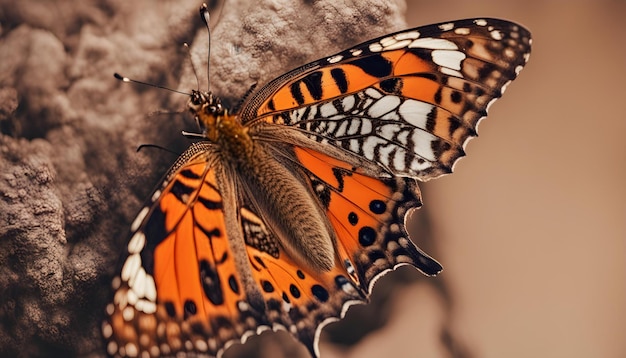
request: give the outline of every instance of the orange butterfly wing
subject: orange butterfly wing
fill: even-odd
[[[119,277],[114,280],[115,295],[112,303],[107,306],[108,319],[103,325],[103,332],[106,339],[108,353],[115,356],[172,355],[182,351],[193,351],[215,355],[227,341],[240,338],[243,330],[255,330],[263,321],[262,314],[234,315],[235,304],[246,300],[240,276],[236,266],[232,240],[225,224],[222,196],[219,186],[214,161],[210,159],[211,147],[203,141],[189,148],[173,167],[162,187],[153,194],[151,206],[144,207],[131,227],[134,231],[127,247],[127,254]]]
[[[530,34],[520,26],[493,18],[432,25],[388,35],[294,70],[264,86],[244,104],[239,118],[258,144],[293,174],[293,178],[310,194],[309,199],[324,212],[335,252],[334,265],[329,271],[311,267],[287,253],[274,228],[267,224],[256,193],[241,189],[242,174],[223,169],[229,164],[215,155],[220,149],[209,140],[194,144],[179,159],[132,226],[121,275],[113,281],[114,299],[107,307],[108,319],[102,324],[108,353],[115,356],[176,355],[185,351],[219,356],[232,342],[242,341],[266,328],[285,329],[304,343],[313,356],[319,356],[317,344],[322,326],[342,316],[351,304],[366,301],[377,278],[400,265],[409,264],[432,276],[440,271],[442,266],[417,248],[408,238],[404,223],[408,210],[422,205],[416,179],[427,180],[450,172],[468,139],[475,135],[478,122],[526,62],[530,49]],[[194,92],[191,99],[197,107],[203,97]],[[286,220],[307,220],[287,213]]]

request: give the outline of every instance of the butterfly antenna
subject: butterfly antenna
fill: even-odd
[[[121,75],[117,73],[114,73],[114,77],[119,80],[123,82],[134,83],[162,89],[173,92],[186,95],[186,96],[190,96],[190,94],[185,92],[180,91],[167,87],[154,84],[140,81],[128,78]]]
[[[200,84],[197,71],[195,64],[191,55],[191,51],[189,45],[186,43],[184,43],[184,45],[187,50],[188,57],[191,64],[192,71],[196,80],[197,84],[197,89],[199,92],[200,88]]]
[[[211,45],[210,20],[210,16],[208,6],[204,2],[200,8],[200,12],[201,18],[205,24],[206,27],[208,32],[208,49],[207,70],[207,91],[211,90],[210,89],[210,55]]]
[[[174,151],[159,145],[153,144],[142,144],[137,147],[136,152],[140,152],[142,149],[147,148],[152,148],[159,149],[177,156],[181,156],[179,155],[181,154]]]

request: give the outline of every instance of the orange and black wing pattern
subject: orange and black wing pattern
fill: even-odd
[[[102,328],[108,355],[135,357],[180,356],[187,353],[218,357],[232,344],[268,329],[288,331],[305,345],[312,356],[319,357],[319,334],[326,324],[342,317],[351,304],[367,302],[376,279],[401,265],[411,265],[428,275],[436,275],[443,267],[412,243],[404,225],[409,211],[422,205],[417,180],[426,181],[451,172],[493,101],[498,99],[527,62],[530,52],[530,33],[520,25],[497,19],[470,19],[414,28],[375,39],[288,72],[255,92],[243,105],[237,117],[227,113],[210,93],[192,92],[189,109],[204,126],[202,138],[183,153],[132,224],[119,275],[113,282],[114,295]],[[331,247],[329,257],[302,240],[316,236],[306,233],[297,238],[298,227],[310,227],[311,217],[303,208],[315,213],[316,228]],[[306,257],[318,255],[330,260],[329,266],[319,265]],[[284,192],[297,191],[300,202],[288,202]]]
[[[451,172],[456,161],[463,156],[466,142],[476,135],[478,122],[486,116],[489,106],[500,97],[510,82],[515,79],[529,58],[531,41],[529,31],[519,25],[502,20],[485,18],[454,21],[406,30],[376,39],[294,70],[269,83],[244,105],[241,114],[244,123],[262,121],[296,127],[310,138],[321,143],[335,146],[379,164],[392,174],[412,177],[425,181]]]

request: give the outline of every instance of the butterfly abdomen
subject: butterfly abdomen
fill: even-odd
[[[331,235],[330,225],[322,210],[313,198],[311,191],[302,185],[302,180],[292,168],[288,168],[273,157],[264,146],[255,142],[251,156],[243,160],[239,159],[235,169],[249,195],[253,195],[257,199],[255,204],[273,231],[283,248],[298,261],[309,265],[319,272],[329,271],[335,265],[335,259],[333,243],[334,239]]]

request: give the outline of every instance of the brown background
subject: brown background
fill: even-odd
[[[391,30],[468,17],[500,17],[518,22],[531,29],[534,39],[530,63],[493,109],[453,175],[423,185],[425,207],[414,216],[413,238],[444,264],[445,270],[438,278],[426,279],[413,270],[401,269],[377,283],[372,306],[352,308],[345,322],[326,329],[321,350],[324,357],[626,357],[626,191],[625,186],[626,122],[623,108],[626,58],[625,1],[410,1],[406,9],[402,2],[358,1],[231,1],[227,2],[214,36],[211,75],[212,89],[234,102],[253,81],[266,81],[290,68]],[[124,243],[128,225],[173,157],[158,151],[133,152],[138,144],[155,143],[180,152],[189,143],[178,135],[181,129],[193,130],[193,123],[178,116],[148,114],[162,108],[175,112],[184,106],[185,97],[145,87],[119,85],[111,75],[115,70],[145,81],[187,89],[196,87],[181,42],[193,42],[193,55],[205,46],[206,36],[197,18],[198,1],[6,1],[0,1],[0,243],[0,356],[103,355],[98,328],[119,249]],[[295,356],[307,353],[284,334],[265,334],[227,352],[226,357]]]

